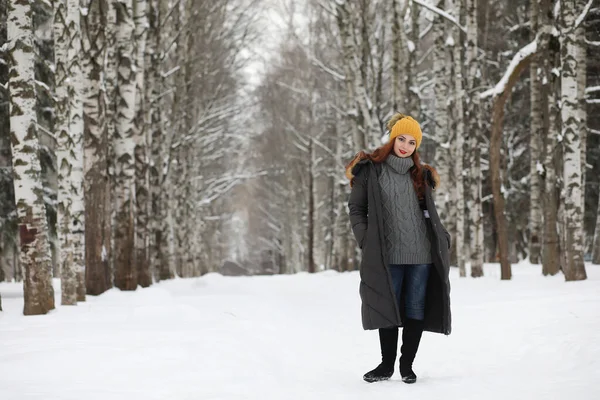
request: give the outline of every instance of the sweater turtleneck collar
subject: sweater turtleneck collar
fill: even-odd
[[[414,162],[411,157],[403,158],[397,156],[391,153],[384,162],[388,165],[398,173],[401,174],[406,174],[413,165],[414,167]]]

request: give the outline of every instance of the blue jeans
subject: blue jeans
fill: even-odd
[[[416,264],[412,265],[404,264],[390,264],[389,267],[396,296],[397,303],[399,308],[401,307],[401,298],[404,293],[405,307],[405,314],[408,319],[424,320],[425,314],[425,308],[426,290],[431,264]]]

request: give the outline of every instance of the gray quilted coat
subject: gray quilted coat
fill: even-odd
[[[396,326],[403,326],[404,314],[403,306],[399,308],[396,302],[389,269],[385,261],[386,257],[383,236],[382,203],[377,177],[381,167],[366,158],[350,168],[354,181],[348,203],[350,219],[355,238],[362,251],[362,259],[360,269],[360,281],[359,291],[362,302],[361,312],[363,328],[367,330]],[[430,218],[426,219],[429,238],[431,243],[432,259],[436,273],[431,272],[427,285],[424,330],[449,335],[451,330],[450,292],[449,273],[450,259],[449,254],[450,236],[441,222],[434,203],[432,191],[436,185],[438,177],[434,169],[424,165],[426,187],[425,202]]]

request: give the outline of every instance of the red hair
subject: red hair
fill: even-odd
[[[382,146],[376,149],[371,153],[367,153],[361,150],[346,166],[346,175],[350,180],[350,185],[352,186],[354,182],[354,177],[352,174],[353,167],[361,160],[368,159],[375,163],[383,163],[393,151],[395,140],[391,140]],[[423,175],[423,167],[420,161],[420,157],[418,152],[416,149],[411,156],[415,165],[410,170],[412,180],[415,191],[419,200],[423,200],[425,193],[425,181]]]

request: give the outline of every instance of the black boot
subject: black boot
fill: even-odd
[[[415,383],[418,378],[412,369],[413,362],[417,352],[423,331],[424,322],[422,321],[411,319],[406,319],[403,330],[402,337],[402,342],[400,362],[400,372],[403,382],[408,383]]]
[[[370,383],[389,379],[393,375],[395,367],[395,362],[397,354],[398,338],[398,327],[390,328],[379,329],[379,334],[382,357],[382,362],[374,369],[366,373],[363,377],[364,380]]]

